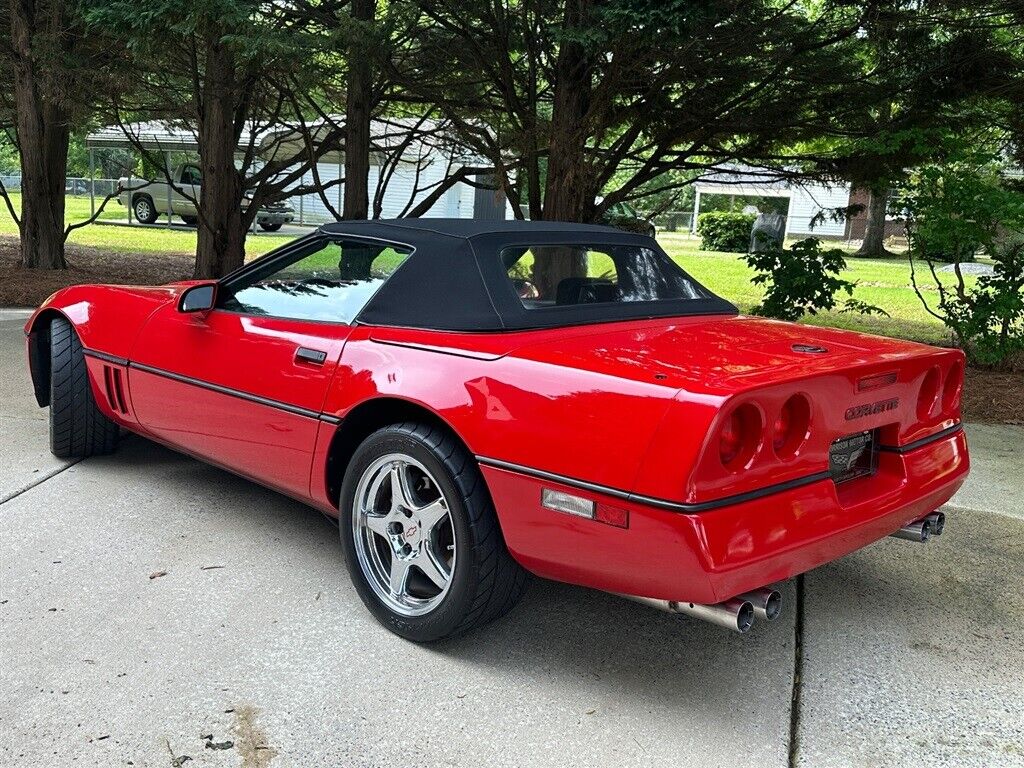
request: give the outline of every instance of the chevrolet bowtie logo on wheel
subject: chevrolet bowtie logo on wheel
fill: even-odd
[[[845,417],[847,421],[852,420],[866,416],[894,410],[899,406],[899,398],[892,398],[886,400],[878,401],[874,403],[861,405],[852,407],[846,410]]]

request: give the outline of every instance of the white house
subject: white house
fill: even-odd
[[[695,231],[702,196],[717,194],[739,198],[766,197],[788,198],[785,235],[790,236],[806,236],[843,237],[847,234],[844,220],[834,220],[828,214],[838,208],[845,208],[850,205],[851,186],[847,183],[839,182],[833,184],[780,181],[754,169],[736,168],[710,175],[695,183],[694,214],[692,218],[692,227]],[[821,212],[825,214],[812,228],[812,222]]]
[[[393,118],[372,121],[371,132],[372,144],[369,189],[372,216],[375,197],[379,197],[381,218],[399,218],[429,195],[436,186],[451,173],[462,167],[480,167],[480,162],[459,152],[453,144],[444,140],[443,133],[422,137],[412,132],[416,125],[426,128],[420,120]],[[91,153],[108,148],[136,149],[139,145],[150,153],[162,156],[169,167],[198,152],[198,140],[195,130],[184,125],[154,121],[121,126],[107,126],[91,133],[85,139]],[[314,173],[310,168],[288,188],[320,186],[324,196],[315,191],[295,195],[289,200],[300,223],[314,224],[335,220],[327,203],[340,212],[344,198],[344,184],[335,183],[344,176],[342,151],[333,148],[321,156]],[[460,181],[449,188],[428,210],[424,217],[505,219],[510,211],[502,191],[477,187]],[[301,141],[294,129],[286,126],[263,132],[256,140],[257,145],[296,156]],[[336,125],[342,121],[341,116],[334,116],[311,127],[313,131],[327,131],[328,121]],[[238,141],[241,155],[253,137],[244,133]],[[477,176],[472,179],[478,184],[488,182],[485,177]]]

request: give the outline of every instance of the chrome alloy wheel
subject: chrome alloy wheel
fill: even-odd
[[[360,478],[355,493],[352,522],[355,550],[362,572],[375,595],[393,611],[406,616],[421,616],[430,612],[442,602],[450,587],[457,556],[449,505],[433,475],[417,460],[406,454],[392,453],[378,458],[369,465]]]

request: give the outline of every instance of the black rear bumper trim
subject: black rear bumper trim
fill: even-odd
[[[959,423],[936,433],[901,446],[879,445],[878,449],[885,452],[905,454],[934,442],[944,439],[963,431],[963,425]]]
[[[513,463],[478,455],[476,460],[483,465],[516,472],[539,479],[547,480],[564,485],[666,510],[688,514],[700,513],[750,501],[800,487],[831,479],[830,472],[820,472],[767,486],[751,491],[705,502],[693,503],[684,503],[638,494]]]

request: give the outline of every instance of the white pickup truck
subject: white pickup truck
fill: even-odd
[[[152,224],[168,213],[178,216],[187,224],[194,226],[198,221],[195,201],[200,200],[201,172],[199,166],[192,164],[184,164],[172,169],[173,186],[162,180],[149,181],[124,177],[118,180],[119,202],[125,206],[130,206],[137,221],[146,224]],[[283,203],[274,203],[263,207],[257,213],[256,222],[264,231],[277,231],[285,224],[294,220],[294,209]]]

